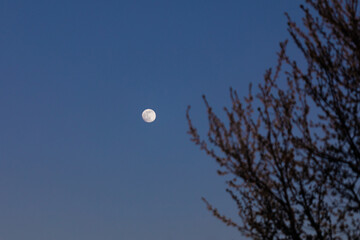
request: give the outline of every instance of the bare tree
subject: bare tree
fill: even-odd
[[[304,13],[302,25],[298,26],[288,15],[288,30],[293,40],[304,56],[306,66],[303,70],[286,52],[287,41],[281,43],[277,66],[273,72],[271,68],[265,74],[263,83],[259,85],[259,93],[253,96],[250,87],[248,96],[241,100],[232,88],[229,93],[232,101],[231,109],[225,108],[227,118],[224,122],[215,114],[204,96],[209,122],[209,130],[207,140],[201,139],[190,118],[188,107],[187,114],[191,139],[220,164],[219,174],[227,176],[227,191],[238,207],[239,223],[221,214],[207,200],[203,199],[212,213],[227,224],[235,227],[244,235],[254,239],[360,239],[360,51],[360,16],[357,0],[306,0],[305,6],[300,6]],[[282,81],[286,83],[286,88],[280,86]]]

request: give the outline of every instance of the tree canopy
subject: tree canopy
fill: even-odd
[[[209,125],[208,135],[204,140],[200,135],[190,119],[189,106],[187,114],[191,139],[212,158],[216,160],[220,167],[218,173],[226,176],[227,191],[236,204],[239,221],[223,215],[204,198],[207,208],[223,222],[236,228],[244,235],[254,239],[360,239],[360,50],[360,13],[357,0],[307,0],[300,7],[305,15],[300,25],[295,22],[287,14],[289,35],[303,55],[304,68],[286,52],[287,41],[281,42],[276,68],[267,70],[256,94],[252,94],[250,84],[249,95],[244,98],[239,97],[234,89],[229,90],[232,103],[230,108],[225,107],[226,119],[220,119],[213,111],[205,96],[203,97],[207,110]],[[286,82],[286,88],[283,87],[282,81]]]

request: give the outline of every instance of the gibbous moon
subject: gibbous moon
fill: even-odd
[[[156,117],[156,112],[155,114],[154,110],[150,109],[145,109],[142,113],[142,117],[145,122],[150,123],[154,121],[155,121]]]

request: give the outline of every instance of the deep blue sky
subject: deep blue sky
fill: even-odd
[[[240,95],[246,95],[249,83],[259,83],[266,69],[275,65],[278,42],[287,39],[285,10],[298,19],[300,15],[299,1],[279,0],[274,1],[264,0],[192,1],[110,0],[104,1],[56,0],[0,0],[0,240],[111,240],[115,239],[130,240],[185,240],[239,239],[239,233],[212,217],[201,200],[202,195],[225,213],[234,214],[237,210],[224,190],[224,180],[216,174],[216,164],[188,140],[185,112],[187,105],[192,104],[191,113],[195,123],[204,134],[207,122],[201,95],[205,94],[217,111],[229,103],[229,86],[236,88]],[[153,108],[157,114],[156,122],[148,124],[141,119],[141,112],[146,108]]]

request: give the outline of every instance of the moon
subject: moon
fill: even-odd
[[[150,123],[154,121],[155,121],[156,117],[156,114],[154,110],[150,109],[145,109],[142,113],[142,117],[145,122]]]

